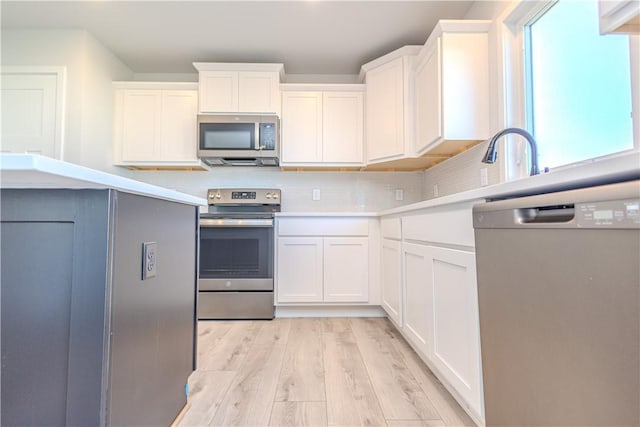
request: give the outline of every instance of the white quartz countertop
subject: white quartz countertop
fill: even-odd
[[[198,206],[207,205],[207,200],[201,198],[119,176],[39,155],[21,154],[10,154],[2,153],[0,157],[0,188],[46,189],[113,189],[129,193],[185,204]]]
[[[479,188],[387,210],[377,213],[381,216],[397,214],[417,210],[477,200],[517,197],[554,192],[584,187],[601,185],[640,178],[640,152],[636,151],[569,167],[565,167],[552,172]]]

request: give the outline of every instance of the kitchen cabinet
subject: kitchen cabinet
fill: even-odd
[[[116,82],[114,94],[115,111],[114,116],[114,163],[121,166],[138,167],[165,167],[169,168],[190,167],[202,169],[196,153],[197,133],[197,93],[195,85],[190,83],[165,83],[127,82]]]
[[[365,72],[366,86],[366,131],[367,163],[383,162],[413,156],[413,146],[412,91],[411,70],[415,56],[420,48],[415,46],[407,46],[364,65],[361,69]]]
[[[598,4],[599,8],[599,18],[600,34],[621,33],[636,34],[640,34],[640,3],[636,0],[599,0]]]
[[[0,228],[3,263],[1,272],[2,290],[1,324],[2,372],[2,423],[9,425],[170,425],[186,403],[185,385],[195,366],[197,249],[195,239],[198,229],[197,206],[104,188],[87,189],[70,189],[1,189],[0,196],[2,207]],[[62,186],[77,185],[61,161],[33,182],[62,182]],[[143,243],[155,243],[154,275],[143,280]],[[82,176],[100,177],[98,172],[76,167]],[[22,180],[40,176],[22,170]]]
[[[281,165],[286,166],[363,166],[364,99],[361,85],[342,85],[351,88],[361,89],[360,91],[343,89],[316,91],[285,90],[282,95],[282,152]],[[297,87],[300,85],[281,85],[285,87]]]
[[[405,300],[403,330],[407,337],[422,355],[429,358],[433,352],[433,343],[431,336],[433,324],[433,307],[431,283],[428,278],[429,258],[429,251],[427,246],[403,242],[402,246],[404,287]]]
[[[366,303],[369,299],[369,270],[368,219],[318,218],[280,218],[278,222],[278,232],[276,262],[276,291],[278,303]]]
[[[418,57],[415,73],[415,95],[416,155],[454,155],[466,147],[489,138],[489,59],[488,32],[491,21],[459,20],[441,20],[428,39]]]
[[[382,237],[381,250],[381,300],[382,306],[391,320],[399,327],[403,326],[402,309],[402,248],[400,222],[400,218],[383,218],[381,221],[381,233]]]
[[[64,67],[13,67],[3,66],[1,72],[1,104],[6,107],[2,109],[1,144],[0,151],[14,153],[29,153],[38,154],[59,159],[63,158],[63,132],[65,77],[66,71]]]
[[[249,64],[227,63],[193,63],[199,73],[199,113],[257,113],[280,114],[280,94],[279,85],[283,68],[283,64]]]

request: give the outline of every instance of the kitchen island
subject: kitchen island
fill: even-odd
[[[202,199],[40,156],[20,155],[1,155],[0,159],[1,247],[1,306],[2,394],[0,423],[10,425],[169,425],[186,403],[185,384],[195,365],[196,301],[198,206],[207,203]]]

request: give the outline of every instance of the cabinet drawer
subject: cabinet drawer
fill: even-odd
[[[368,236],[369,232],[369,220],[360,218],[294,218],[278,219],[278,236]]]
[[[381,221],[381,233],[383,238],[394,239],[399,240],[402,238],[401,227],[401,218],[382,218]]]
[[[402,235],[405,240],[411,240],[474,247],[475,245],[474,232],[472,218],[472,204],[465,204],[464,206],[448,208],[447,209],[424,213],[416,215],[406,216],[402,218]]]

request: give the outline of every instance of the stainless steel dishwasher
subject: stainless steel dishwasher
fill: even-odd
[[[476,246],[480,327],[486,425],[534,426],[553,425],[640,425],[640,180],[623,183],[493,202],[475,206],[473,212]]]

